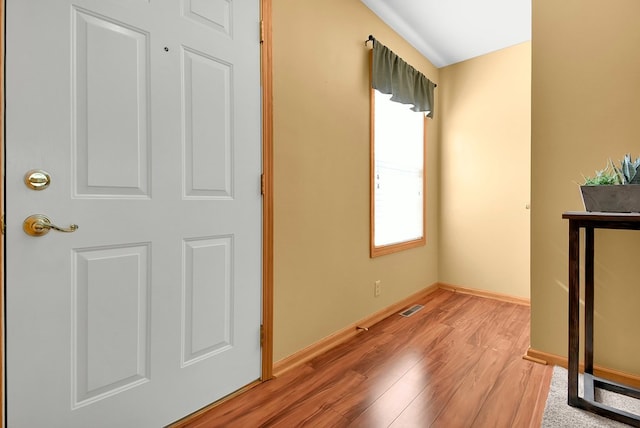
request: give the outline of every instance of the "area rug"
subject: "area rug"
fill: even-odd
[[[587,428],[616,427],[628,427],[628,425],[617,422],[583,410],[572,407],[567,404],[568,373],[566,369],[556,366],[554,369],[549,393],[545,407],[542,424],[542,428],[575,427]],[[595,393],[596,401],[640,415],[640,401],[632,398],[596,388]],[[583,392],[582,374],[579,378],[579,395],[582,396]]]

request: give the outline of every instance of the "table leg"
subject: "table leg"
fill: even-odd
[[[585,361],[585,373],[593,374],[593,359],[594,305],[594,229],[586,226],[585,231]]]
[[[578,395],[578,375],[579,353],[579,311],[580,295],[579,272],[579,264],[580,244],[579,227],[576,221],[570,220],[569,225],[569,275],[568,308],[568,337],[569,341],[568,356],[568,404],[576,406],[579,402]]]

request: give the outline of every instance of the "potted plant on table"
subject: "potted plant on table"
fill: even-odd
[[[633,161],[630,154],[626,154],[618,167],[610,160],[604,169],[597,171],[594,177],[585,177],[585,181],[580,187],[583,201],[586,211],[595,212],[640,212],[640,156]]]

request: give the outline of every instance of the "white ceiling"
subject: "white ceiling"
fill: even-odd
[[[420,52],[436,67],[442,67],[531,40],[531,0],[362,0],[363,3]]]

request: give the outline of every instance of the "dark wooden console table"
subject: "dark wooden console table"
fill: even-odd
[[[608,390],[640,399],[640,390],[601,378],[593,376],[593,342],[594,320],[594,229],[615,229],[640,230],[640,214],[630,213],[570,212],[565,212],[561,218],[569,220],[569,318],[568,379],[568,404],[633,426],[640,427],[640,416],[595,401],[594,387]],[[579,328],[580,288],[580,228],[585,229],[585,294],[584,298],[585,304],[584,327],[585,334],[584,359],[584,397],[578,397],[579,348],[580,344]]]

